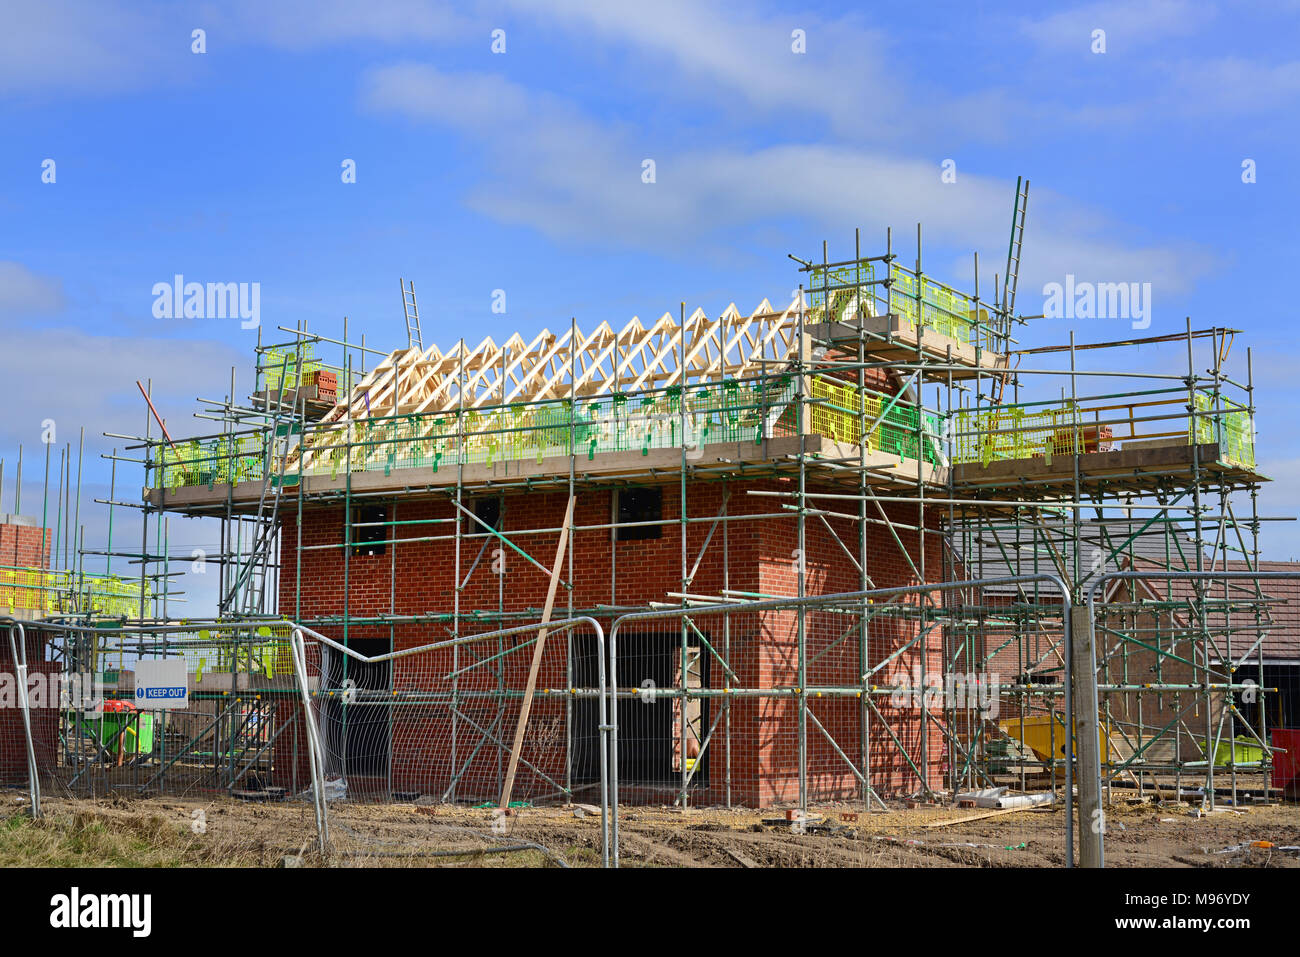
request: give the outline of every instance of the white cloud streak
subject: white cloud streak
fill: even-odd
[[[438,0],[367,0],[363,4],[350,0],[284,0],[271,4],[258,0],[238,0],[232,5],[214,9],[214,14],[225,18],[227,14],[242,36],[253,38],[277,47],[300,50],[346,42],[373,41],[388,44],[406,44],[428,41],[446,41],[463,38],[478,22],[476,18],[465,13],[464,6]],[[483,47],[487,49],[488,37],[486,31],[482,35]]]
[[[83,425],[90,437],[106,431],[130,435],[142,435],[148,413],[134,382],[152,378],[154,402],[174,436],[218,431],[218,424],[191,419],[196,390],[227,381],[231,364],[246,370],[248,357],[217,342],[99,335],[84,330],[48,327],[7,331],[0,369],[8,388],[7,411],[0,425],[0,447],[13,448],[20,442],[31,448],[39,444],[43,420],[54,419],[61,441],[72,440]],[[57,388],[51,370],[56,370]]]
[[[35,98],[72,92],[100,96],[160,83],[175,76],[182,57],[191,56],[189,28],[180,31],[174,17],[159,18],[154,11],[117,3],[76,0],[46,0],[40,3],[7,5],[0,20],[0,96],[20,94]]]
[[[57,313],[63,309],[65,302],[62,281],[58,278],[38,275],[22,264],[14,261],[0,261],[0,321],[14,320]]]
[[[532,92],[497,75],[447,73],[427,65],[407,63],[370,71],[363,84],[363,102],[369,107],[450,128],[474,140],[486,159],[490,176],[469,195],[469,204],[501,221],[527,225],[557,239],[663,249],[701,241],[735,245],[735,229],[794,218],[830,230],[861,224],[893,224],[908,231],[919,220],[931,239],[952,247],[1004,252],[1012,183],[970,173],[959,173],[957,184],[941,184],[938,161],[902,158],[863,148],[815,143],[788,143],[754,148],[704,147],[682,151],[646,147],[631,129],[602,125],[556,97]],[[1033,194],[1032,247],[1027,243],[1024,282],[1062,278],[1066,272],[1108,280],[1150,282],[1166,296],[1185,292],[1208,267],[1209,255],[1194,245],[1137,246],[1115,243],[1117,223],[1046,189]],[[657,183],[641,182],[642,159],[655,159]],[[990,274],[1002,264],[987,258],[981,271]]]
[[[1216,15],[1213,4],[1188,0],[1105,0],[1061,10],[1043,18],[1022,21],[1021,31],[1040,48],[1053,52],[1075,49],[1083,53],[1090,52],[1092,31],[1100,29],[1106,32],[1107,53],[1121,53],[1145,47],[1171,37],[1184,37],[1203,29]]]

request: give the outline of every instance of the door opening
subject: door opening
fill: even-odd
[[[387,791],[391,751],[391,661],[363,662],[332,649],[328,654],[327,675],[328,686],[336,692],[326,699],[322,711],[326,746],[332,758],[333,770],[348,779],[349,794],[374,791],[382,793]],[[369,658],[386,654],[392,649],[388,638],[350,638],[347,643],[352,650]]]
[[[681,682],[682,664],[682,639],[679,632],[619,634],[617,676],[620,688],[637,690],[635,697],[621,697],[616,701],[618,729],[618,769],[620,788],[648,787],[660,790],[680,788],[683,746]],[[574,744],[571,755],[573,780],[575,785],[599,781],[599,744],[596,701],[579,697],[574,706]],[[707,788],[709,755],[703,746],[709,727],[710,702],[708,698],[688,697],[685,701],[685,754],[691,789]],[[708,688],[711,659],[696,634],[687,636],[685,659],[686,689]],[[595,640],[582,635],[573,639],[573,674],[578,687],[597,687]]]

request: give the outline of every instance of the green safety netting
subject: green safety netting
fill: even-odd
[[[292,459],[288,470],[296,474],[338,474],[349,467],[356,472],[468,464],[491,464],[576,454],[591,458],[601,452],[626,451],[648,454],[652,450],[721,442],[762,441],[765,422],[792,401],[795,388],[793,376],[779,375],[760,381],[731,381],[585,399],[524,403],[498,408],[459,410],[330,424],[308,432],[304,439],[305,455]],[[266,438],[262,433],[187,441],[163,448],[161,463],[153,469],[152,488],[171,488],[263,479],[267,462]]]
[[[939,437],[941,433],[940,418],[890,396],[859,389],[849,382],[824,376],[816,376],[812,378],[811,393],[814,403],[810,405],[810,431],[839,441],[857,444],[866,430],[868,450],[884,452],[918,460],[917,448],[919,443],[926,463],[941,465],[943,457]]]
[[[232,483],[262,479],[265,473],[266,455],[266,437],[259,433],[219,436],[206,439],[193,439],[162,447],[160,462],[153,467],[150,482],[150,488],[171,488]]]

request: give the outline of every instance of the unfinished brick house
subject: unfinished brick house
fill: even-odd
[[[279,488],[279,611],[371,657],[538,619],[548,593],[550,556],[571,495],[574,504],[556,619],[592,614],[608,624],[624,611],[700,603],[690,596],[809,597],[945,580],[944,552],[936,535],[921,549],[916,507],[892,501],[865,525],[831,507],[816,519],[791,521],[794,494],[851,490],[873,469],[872,486],[885,489],[945,481],[936,419],[917,411],[888,369],[798,374],[791,353],[815,348],[795,304],[776,311],[765,301],[752,314],[656,323],[513,339],[505,345],[399,350],[363,376],[290,452],[281,469],[302,477]],[[922,717],[882,700],[874,743],[862,735],[861,667],[892,655],[895,669],[940,668],[938,644],[903,647],[919,625],[894,617],[876,623],[837,643],[852,608],[704,616],[683,643],[679,622],[623,629],[618,650],[618,685],[686,691],[685,722],[679,699],[621,699],[620,777],[628,794],[678,790],[685,769],[694,800],[765,804],[796,799],[798,791],[797,689],[803,683],[839,690],[808,705],[825,736],[806,744],[808,788],[827,799],[861,793],[855,770],[834,753],[872,751],[870,777],[880,794],[901,793],[939,784],[943,751],[935,726],[921,746]],[[518,706],[505,692],[521,687],[530,660],[521,653],[459,676],[454,689],[438,683],[466,662],[451,648],[371,666],[326,653],[325,684],[357,683],[348,704],[323,702],[332,744],[353,789],[491,799],[500,788],[502,738]],[[593,640],[579,632],[548,644],[523,763],[531,776],[526,792],[582,790],[596,771],[598,730],[592,701],[553,691],[597,684]],[[230,488],[174,487],[156,493],[163,508],[194,508],[214,499],[250,503],[267,484],[256,478]],[[864,409],[845,407],[848,394],[892,405],[874,443],[851,442]],[[806,647],[838,645],[805,665],[807,680],[800,683],[797,651],[801,616]],[[405,704],[402,696],[444,692],[458,704]],[[915,328],[893,322],[894,349],[916,339]],[[820,397],[810,422],[800,423],[800,394]],[[956,351],[973,368],[994,361],[968,346]],[[907,760],[897,746],[933,752],[924,766]],[[841,477],[815,465],[820,461],[856,463]],[[718,698],[703,695],[754,689],[766,694]],[[453,759],[452,735],[471,741]],[[367,704],[380,691],[400,703]],[[850,351],[822,351],[828,363]]]
[[[709,318],[702,311],[581,331],[578,326],[425,348],[412,289],[403,286],[409,343],[366,368],[368,350],[300,330],[292,342],[260,345],[257,382],[247,405],[228,397],[224,434],[153,445],[146,509],[222,520],[221,616],[273,615],[311,630],[309,697],[323,728],[328,774],[355,796],[495,801],[516,757],[520,800],[580,800],[598,785],[605,732],[621,801],[767,804],[912,795],[985,783],[994,775],[984,745],[995,730],[969,700],[924,691],[958,673],[981,687],[1005,660],[1027,661],[1062,624],[1060,588],[1081,603],[1091,558],[1072,548],[1043,562],[1025,552],[1008,556],[1000,576],[1026,579],[1000,599],[968,581],[988,576],[971,543],[991,522],[1032,530],[1049,521],[1080,527],[1080,506],[1161,515],[1191,487],[1206,499],[1257,486],[1249,399],[1228,399],[1217,368],[1203,384],[1195,371],[1135,410],[1106,395],[1019,401],[1020,383],[1058,374],[1056,348],[1013,351],[1011,290],[992,306],[904,267],[891,255],[811,266],[809,295]],[[300,701],[252,675],[243,686],[275,701],[272,779],[306,774]],[[1029,694],[1043,713],[1060,713],[1062,697],[1049,681],[1000,692],[1009,708]],[[1176,348],[1218,347],[1222,330],[1188,331]],[[525,700],[531,709],[521,748],[511,742]],[[547,631],[535,686],[528,681],[540,632]],[[1198,512],[1188,520],[1198,548],[1207,541]],[[598,719],[603,680],[613,713]],[[608,642],[598,657],[593,619]],[[336,345],[339,365],[322,359]]]

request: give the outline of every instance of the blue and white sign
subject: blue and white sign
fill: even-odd
[[[188,678],[185,660],[181,658],[155,660],[140,660],[135,663],[135,706],[141,710],[184,710],[188,708]]]

